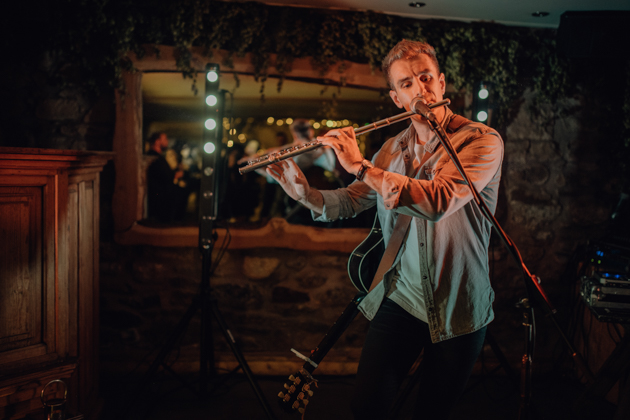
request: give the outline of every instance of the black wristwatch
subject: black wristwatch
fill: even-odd
[[[374,166],[370,160],[365,159],[362,161],[362,165],[358,172],[357,171],[356,178],[357,180],[362,181],[364,177],[366,172],[368,168],[373,168]]]

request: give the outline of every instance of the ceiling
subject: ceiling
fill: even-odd
[[[422,0],[424,7],[411,7],[410,3],[418,3],[413,0],[272,0],[268,1],[258,1],[270,5],[291,6],[364,11],[368,10],[412,18],[425,19],[442,19],[466,21],[492,21],[506,25],[517,26],[557,28],[560,22],[560,16],[567,11],[585,11],[630,10],[630,1],[626,0],[526,0],[522,1],[510,0]],[[537,12],[545,12],[549,15],[538,17],[531,16]]]

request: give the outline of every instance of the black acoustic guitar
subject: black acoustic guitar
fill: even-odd
[[[368,292],[372,283],[385,249],[383,238],[378,216],[376,214],[372,229],[368,236],[354,249],[349,258],[347,266],[348,274],[353,284],[359,291]]]
[[[309,402],[309,398],[313,396],[317,382],[312,373],[353,320],[359,312],[358,305],[363,298],[367,294],[384,250],[382,234],[377,215],[373,226],[368,236],[355,249],[350,255],[347,267],[349,276],[353,284],[359,291],[342,313],[315,349],[311,351],[309,357],[303,356],[295,352],[306,361],[300,370],[289,376],[289,381],[284,384],[284,390],[279,393],[280,403],[284,410],[288,412],[296,411],[303,412]]]

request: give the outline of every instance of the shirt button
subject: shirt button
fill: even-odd
[[[422,279],[425,280],[427,279],[427,276],[422,276]]]
[[[420,243],[420,247],[423,247],[424,245],[424,243]]]

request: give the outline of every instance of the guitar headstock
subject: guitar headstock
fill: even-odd
[[[309,398],[313,396],[313,387],[317,387],[317,382],[309,372],[304,369],[301,369],[294,374],[289,376],[289,381],[284,384],[285,390],[280,392],[278,396],[280,399],[280,404],[285,411],[290,412],[298,411],[302,414],[309,402]]]

